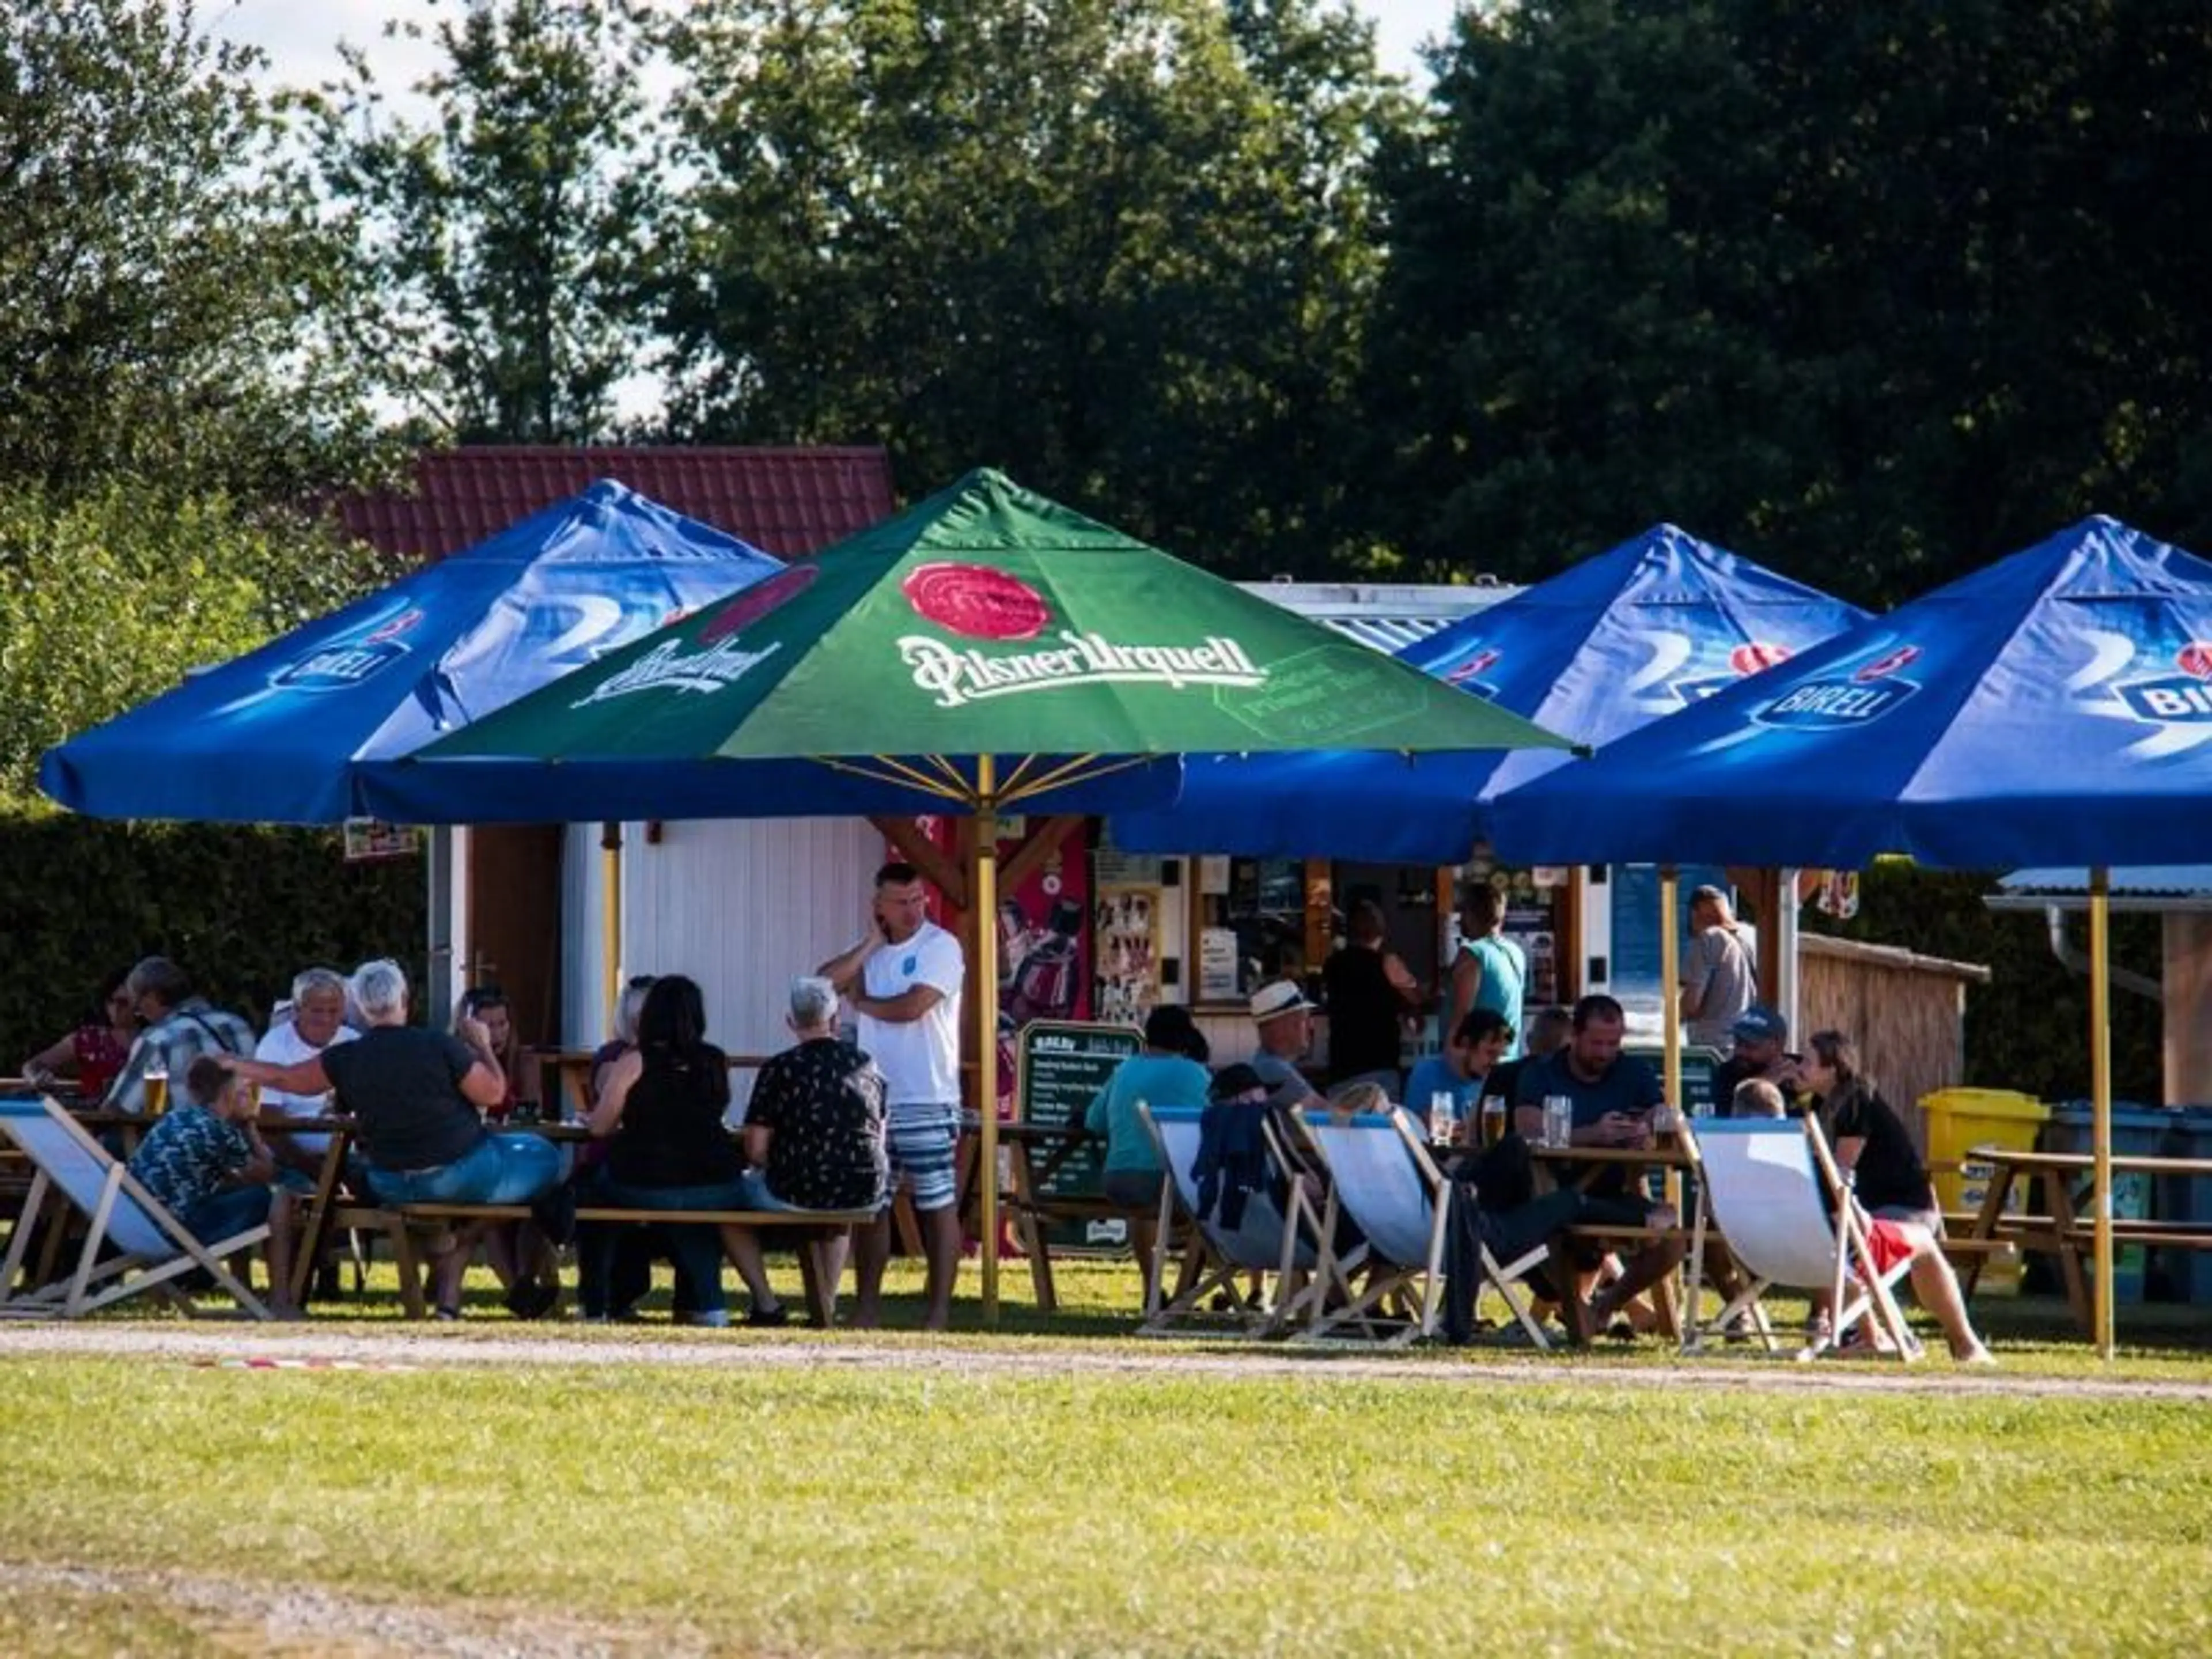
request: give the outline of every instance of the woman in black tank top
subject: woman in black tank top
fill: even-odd
[[[705,1039],[703,999],[696,982],[680,975],[656,979],[638,1016],[638,1047],[614,1061],[590,1123],[594,1137],[611,1136],[603,1201],[616,1207],[672,1210],[736,1210],[744,1208],[741,1154],[723,1119],[731,1101],[726,1055]],[[729,1322],[720,1276],[725,1245],[719,1229],[705,1224],[671,1224],[658,1231],[690,1291],[693,1322],[720,1327]],[[751,1286],[756,1322],[781,1322],[782,1310],[764,1284]]]

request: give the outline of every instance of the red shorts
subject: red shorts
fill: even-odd
[[[1869,1253],[1877,1271],[1885,1277],[1897,1266],[1909,1261],[1914,1254],[1914,1244],[1905,1235],[1903,1224],[1882,1218],[1870,1218],[1866,1224]]]

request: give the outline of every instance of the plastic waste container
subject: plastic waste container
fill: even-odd
[[[2155,1156],[2169,1152],[2177,1114],[2164,1108],[2115,1101],[2112,1109],[2112,1150],[2115,1153]],[[2055,1105],[2045,1136],[2045,1150],[2087,1156],[2093,1152],[2094,1107],[2089,1101],[2074,1100]],[[2147,1222],[2160,1214],[2156,1180],[2144,1173],[2114,1171],[2112,1197],[2114,1218]],[[2115,1295],[2119,1304],[2142,1303],[2150,1262],[2142,1245],[2118,1244],[2114,1252]],[[2086,1223],[2094,1217],[2094,1176],[2085,1171],[2070,1184],[2075,1211]]]
[[[2159,1183],[2159,1214],[2165,1219],[2212,1226],[2212,1178],[2177,1176],[2164,1176]],[[2198,1306],[2212,1306],[2212,1249],[2186,1249],[2166,1253],[2174,1264],[2170,1281],[2177,1298]],[[2172,1156],[2198,1159],[2212,1159],[2212,1105],[2195,1105],[2174,1110],[2168,1151]]]
[[[2051,1110],[2035,1097],[2016,1091],[1973,1088],[1954,1088],[1934,1091],[1920,1100],[1929,1162],[1956,1167],[1930,1171],[1940,1209],[1951,1213],[1978,1212],[1984,1200],[1993,1170],[1989,1161],[1973,1157],[1975,1147],[1990,1146],[2033,1151]],[[2021,1261],[2016,1247],[1988,1256],[1978,1283],[1978,1293],[2015,1294],[2020,1287]],[[2021,1212],[2024,1191],[2017,1182],[2007,1200],[2008,1213]]]

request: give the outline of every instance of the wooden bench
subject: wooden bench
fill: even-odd
[[[826,1212],[661,1210],[580,1205],[574,1214],[579,1223],[623,1225],[670,1224],[731,1225],[797,1234],[808,1312],[819,1324],[827,1325],[835,1285],[824,1282],[813,1246],[846,1227],[872,1224],[878,1216],[875,1210]],[[480,1224],[505,1224],[531,1220],[534,1212],[529,1206],[420,1202],[389,1206],[341,1200],[332,1205],[324,1227],[381,1232],[389,1240],[398,1269],[403,1306],[409,1318],[426,1318],[428,1310],[422,1287],[423,1258],[411,1233]]]

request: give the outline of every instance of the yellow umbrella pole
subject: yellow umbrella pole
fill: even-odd
[[[978,757],[976,810],[975,815],[975,866],[969,894],[977,951],[976,1012],[979,1129],[980,1252],[983,1319],[987,1328],[996,1328],[999,1310],[997,1116],[998,1040],[997,814],[994,757]]]
[[[2094,1304],[2097,1351],[2101,1358],[2112,1360],[2116,1350],[2116,1313],[2112,1156],[2112,1110],[2108,905],[2108,870],[2101,866],[2090,871],[2088,911],[2091,988],[2094,1262]]]
[[[606,1010],[608,1036],[612,1034],[621,991],[622,859],[622,823],[610,819],[602,823],[602,944],[603,1007]]]
[[[1664,865],[1660,869],[1661,971],[1662,1012],[1662,1090],[1667,1103],[1679,1110],[1683,1109],[1680,1002],[1679,992],[1680,961],[1679,872],[1674,865]],[[1664,1180],[1667,1202],[1679,1210],[1682,1197],[1679,1174],[1670,1168]]]

